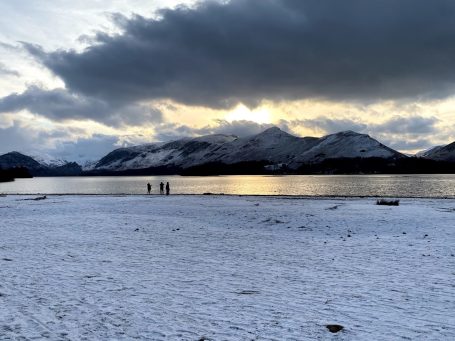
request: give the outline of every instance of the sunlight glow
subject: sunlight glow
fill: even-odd
[[[271,123],[272,118],[270,112],[267,108],[261,107],[252,110],[240,103],[234,110],[230,112],[226,115],[225,119],[230,122],[235,121],[241,121],[243,120],[248,121],[252,121],[260,124],[265,123]]]

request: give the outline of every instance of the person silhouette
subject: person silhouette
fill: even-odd
[[[159,186],[160,186],[160,194],[164,194],[164,184],[162,181]]]
[[[170,186],[168,181],[166,184],[166,195],[169,195],[170,193]]]
[[[151,192],[151,184],[149,183],[147,183],[147,191],[149,195]]]

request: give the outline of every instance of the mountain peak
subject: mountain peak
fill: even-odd
[[[271,127],[258,134],[257,136],[264,137],[271,137],[286,136],[290,136],[294,137],[295,136],[291,135],[288,133],[279,128],[279,127],[278,127],[275,126]]]
[[[17,151],[12,151],[4,154],[3,155],[3,156],[7,155],[12,156],[27,156]]]
[[[276,126],[271,126],[273,127],[268,128],[261,133],[264,134],[270,134],[274,133],[272,134],[279,133],[284,133],[284,131],[280,129],[280,128]]]
[[[351,130],[347,130],[336,133],[335,133],[331,135],[338,136],[348,137],[351,136],[360,136],[362,135],[367,136],[369,135],[359,133]]]

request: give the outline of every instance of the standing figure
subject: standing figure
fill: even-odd
[[[164,193],[164,184],[162,181],[159,186],[160,186],[160,194],[163,195]]]
[[[166,184],[166,195],[169,195],[170,193],[170,186],[168,181]]]
[[[147,191],[149,195],[151,192],[151,184],[149,183],[147,183]]]

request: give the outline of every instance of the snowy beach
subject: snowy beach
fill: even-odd
[[[377,206],[374,199],[321,199],[274,197],[194,196],[49,196],[44,200],[28,200],[33,196],[0,196],[0,340],[36,339],[67,340],[260,340],[447,340],[455,338],[455,200],[421,199],[402,199],[399,207]],[[334,335],[327,330],[326,324],[341,324],[345,329]]]

